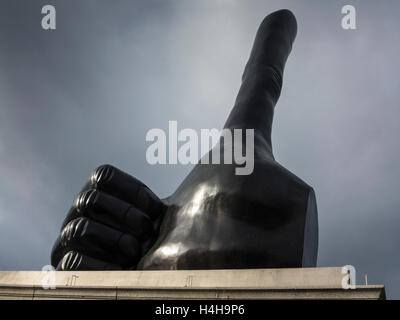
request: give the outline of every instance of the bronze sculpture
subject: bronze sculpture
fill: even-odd
[[[284,67],[297,32],[297,24],[294,15],[289,10],[281,10],[271,14],[264,19],[257,33],[253,48],[242,78],[242,84],[233,109],[225,125],[227,129],[250,128],[255,129],[254,170],[251,175],[236,175],[234,165],[224,164],[197,164],[175,192],[169,198],[161,200],[140,181],[109,165],[102,166],[95,170],[81,192],[68,214],[52,252],[52,264],[59,270],[154,269],[202,269],[312,267],[316,265],[318,241],[317,208],[313,189],[276,162],[272,153],[271,136],[274,107],[281,92]]]

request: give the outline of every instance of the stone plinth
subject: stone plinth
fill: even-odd
[[[325,268],[267,269],[215,270],[133,271],[58,271],[53,273],[37,271],[0,271],[0,299],[385,299],[385,289],[383,285],[357,285],[355,289],[342,289],[342,280],[345,275],[341,272],[342,268],[331,267]],[[53,284],[56,289],[43,289],[43,285],[47,286]]]

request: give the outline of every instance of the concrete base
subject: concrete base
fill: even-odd
[[[341,273],[342,268],[314,268],[219,270],[138,271],[62,271],[52,272],[30,271],[0,271],[0,299],[385,299],[385,289],[383,285],[358,286],[354,289],[342,289],[342,280],[345,275]],[[49,286],[55,286],[55,289],[43,289]]]

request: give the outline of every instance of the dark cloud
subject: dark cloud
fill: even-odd
[[[363,274],[368,273],[369,283],[385,283],[390,298],[400,297],[398,216],[400,180],[398,136],[400,112],[398,102],[400,45],[395,41],[399,27],[400,2],[351,1],[357,10],[357,31],[344,31],[340,25],[342,1],[253,1],[249,2],[220,0],[202,2],[170,0],[166,1],[51,1],[57,7],[57,31],[43,31],[40,26],[42,1],[3,0],[0,5],[0,35],[2,42],[0,53],[0,177],[0,269],[38,269],[49,262],[49,253],[61,222],[76,193],[92,169],[102,163],[112,163],[137,176],[161,196],[170,194],[190,170],[190,166],[149,166],[145,160],[145,134],[151,127],[167,128],[168,120],[177,120],[180,128],[221,128],[233,103],[256,30],[263,17],[272,11],[286,7],[296,14],[299,26],[298,36],[286,69],[282,96],[276,110],[273,135],[275,156],[282,164],[315,187],[319,208],[320,230],[319,266],[355,265],[361,282]]]

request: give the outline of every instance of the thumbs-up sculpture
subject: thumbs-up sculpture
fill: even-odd
[[[170,197],[161,200],[140,181],[110,165],[104,165],[95,170],[81,192],[68,214],[52,252],[52,263],[59,270],[154,269],[214,269],[316,267],[318,243],[318,226],[316,200],[313,188],[276,162],[272,153],[271,136],[274,109],[281,92],[284,67],[297,33],[297,24],[294,15],[289,10],[281,10],[268,15],[259,27],[251,54],[243,74],[241,88],[224,128],[228,131],[254,129],[253,169],[250,174],[237,174],[237,163],[198,163]],[[219,152],[222,160],[227,146],[222,138],[220,142],[207,157]],[[241,150],[246,150],[246,145],[240,145]]]

